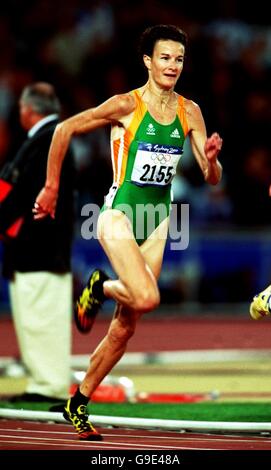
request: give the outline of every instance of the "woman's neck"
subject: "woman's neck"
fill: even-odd
[[[157,106],[164,112],[166,108],[172,105],[172,98],[176,96],[173,89],[166,90],[162,89],[148,81],[144,88],[143,87],[143,91],[142,98],[145,94],[144,98],[151,104]]]

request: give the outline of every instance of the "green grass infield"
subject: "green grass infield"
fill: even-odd
[[[250,403],[243,402],[241,403],[221,403],[214,402],[210,403],[172,404],[155,404],[143,403],[139,404],[125,403],[115,404],[95,403],[87,405],[89,414],[98,415],[145,418],[152,419],[165,419],[205,421],[249,422],[271,422],[271,402]],[[0,401],[0,408],[18,409],[48,411],[51,405],[48,403],[32,403],[20,402],[15,404],[11,404],[5,401]]]

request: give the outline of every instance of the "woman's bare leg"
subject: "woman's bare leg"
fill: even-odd
[[[107,334],[93,353],[90,359],[90,364],[85,377],[79,389],[83,395],[90,397],[98,385],[120,359],[123,355],[126,349],[128,341],[135,331],[136,325],[143,312],[130,308],[127,306],[118,304]],[[151,276],[156,280],[159,276],[161,268],[166,238],[155,238],[155,233],[152,239],[148,239],[140,248],[140,254],[147,265],[147,269],[151,272]],[[166,235],[168,226],[168,221],[164,220],[162,228]],[[113,282],[119,282],[121,285],[121,281],[110,281]]]

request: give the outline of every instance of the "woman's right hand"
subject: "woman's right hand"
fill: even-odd
[[[58,195],[58,191],[49,187],[45,186],[40,192],[37,197],[32,210],[34,214],[34,219],[38,220],[44,218],[48,215],[54,219],[55,217],[55,213]]]

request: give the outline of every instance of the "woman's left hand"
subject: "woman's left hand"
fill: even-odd
[[[223,140],[222,139],[219,135],[218,133],[213,133],[206,141],[204,147],[205,154],[209,161],[215,160],[222,147]]]

